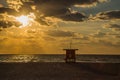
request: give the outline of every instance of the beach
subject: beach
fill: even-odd
[[[0,80],[120,80],[120,64],[118,63],[79,63],[72,63],[56,62],[33,62],[23,63],[19,63],[15,62],[17,63],[0,63]]]

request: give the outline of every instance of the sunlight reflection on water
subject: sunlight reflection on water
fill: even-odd
[[[30,62],[34,59],[34,55],[21,55],[17,56],[12,56],[11,59],[8,60],[14,60],[9,62],[11,62],[15,61],[20,62]]]
[[[64,62],[64,56],[62,55],[0,55],[0,62],[26,62],[24,63],[31,62]]]
[[[37,60],[36,57],[33,55],[13,55],[9,56],[3,56],[1,60],[0,58],[0,62],[37,62],[38,58]]]
[[[65,62],[64,59],[65,59],[65,55],[35,55],[37,54],[33,55],[35,54],[31,55],[24,55],[20,54],[22,55],[18,55],[12,54],[14,55],[8,54],[10,55],[0,55],[0,62],[25,62],[23,63],[32,62]],[[91,55],[93,56],[87,55],[77,55],[76,57],[76,61],[79,62],[84,62],[99,63],[97,62],[101,63],[99,62],[106,63],[120,63],[120,56],[101,56]]]

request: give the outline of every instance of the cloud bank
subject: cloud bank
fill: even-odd
[[[67,21],[78,21],[76,22],[84,21],[85,18],[87,18],[87,16],[81,12],[77,12],[71,11],[71,7],[73,6],[77,6],[82,7],[82,6],[86,7],[85,6],[87,7],[89,5],[95,5],[95,4],[107,1],[108,0],[68,0],[70,1],[64,0],[26,0],[28,1],[24,0],[15,0],[12,2],[9,0],[7,1],[10,7],[12,6],[12,8],[17,9],[21,14],[21,12],[26,14],[27,13],[33,11],[35,12],[38,18],[41,18],[41,15],[39,14],[43,14],[45,18],[46,17],[52,17],[50,16],[54,17]]]
[[[54,24],[54,21],[50,21],[51,19],[50,20],[46,19],[46,17],[59,19],[65,21],[69,21],[80,22],[84,21],[89,17],[84,14],[84,13],[71,10],[72,5],[73,6],[80,7],[84,7],[82,6],[86,7],[94,5],[100,3],[108,1],[106,0],[68,0],[70,1],[62,0],[57,0],[59,1],[53,0],[14,0],[10,1],[12,0],[8,0],[5,2],[9,4],[7,5],[10,6],[6,8],[5,6],[0,7],[0,14],[8,13],[6,14],[9,16],[14,16],[14,17],[22,15],[27,15],[31,13],[33,13],[37,16],[35,20],[40,23],[40,24],[50,26],[48,25]],[[9,21],[2,20],[1,22],[0,20],[0,26],[4,28],[6,28],[11,26],[13,25],[17,26],[21,25],[17,23],[12,21],[13,22]]]
[[[109,11],[101,12],[97,14],[96,15],[96,16],[91,19],[93,19],[97,20],[95,19],[105,20],[109,20],[116,19],[120,19],[120,10],[112,10],[114,11]]]

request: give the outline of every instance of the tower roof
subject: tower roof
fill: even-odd
[[[79,50],[77,49],[62,49],[65,50]]]

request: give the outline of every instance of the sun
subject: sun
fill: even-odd
[[[21,26],[25,26],[29,25],[29,18],[26,16],[22,15],[22,16],[15,18],[23,25]]]
[[[21,28],[22,27],[26,27],[32,24],[30,23],[33,22],[35,18],[33,14],[29,14],[31,15],[22,15],[18,17],[16,17],[16,20],[20,22],[20,23],[23,25],[19,27]]]

